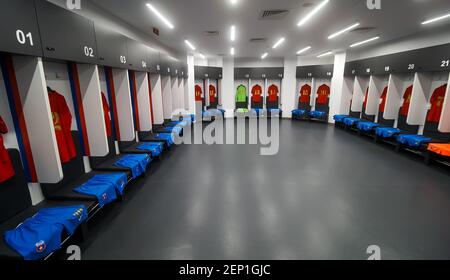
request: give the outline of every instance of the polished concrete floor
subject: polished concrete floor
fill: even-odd
[[[283,120],[281,126],[280,152],[275,156],[259,156],[259,146],[243,145],[186,145],[177,147],[160,163],[155,165],[149,176],[133,185],[123,203],[116,204],[91,223],[92,236],[82,245],[82,258],[87,259],[335,259],[368,259],[366,251],[369,245],[379,245],[382,259],[450,259],[450,171],[426,166],[419,159],[403,154],[397,154],[392,149],[327,125]]]

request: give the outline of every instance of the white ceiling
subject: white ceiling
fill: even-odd
[[[165,44],[181,52],[189,52],[188,48],[184,43],[184,39],[189,39],[205,56],[229,55],[231,45],[236,48],[236,57],[260,57],[262,53],[269,52],[271,57],[282,57],[295,55],[298,50],[309,45],[313,47],[305,56],[315,56],[324,52],[347,49],[350,44],[376,36],[382,36],[377,44],[445,25],[450,28],[450,20],[426,26],[420,24],[424,20],[450,12],[450,0],[382,0],[382,10],[368,10],[366,0],[333,0],[303,27],[297,27],[298,21],[314,7],[302,7],[307,3],[319,4],[323,0],[238,0],[237,5],[231,5],[229,0],[90,0],[102,8],[140,30],[152,36],[152,27],[160,28],[160,41]],[[329,35],[356,22],[360,22],[362,27],[376,27],[372,30],[367,32],[351,32],[332,40],[326,39]],[[260,11],[269,9],[289,9],[289,13],[283,20],[259,20]],[[144,5],[149,2],[158,8],[176,27],[172,30],[168,28]],[[237,29],[237,39],[233,44],[230,40],[230,27],[233,23]],[[274,51],[271,46],[281,37],[286,37],[286,42]],[[266,43],[252,43],[248,40],[258,37],[268,38]],[[220,31],[219,36],[209,37],[204,35],[204,31]]]

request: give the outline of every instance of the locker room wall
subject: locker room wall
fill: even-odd
[[[229,118],[234,116],[235,104],[235,96],[236,90],[234,78],[234,58],[225,58],[223,62],[223,78],[221,82],[221,89],[222,107],[226,112],[225,117]]]
[[[346,84],[344,77],[345,65],[347,57],[347,53],[346,52],[342,53],[338,53],[334,55],[333,72],[333,76],[331,80],[330,91],[331,93],[329,103],[329,122],[334,124],[334,120],[333,115],[340,114],[343,108],[347,108],[349,105],[348,101],[349,93],[348,84]]]
[[[298,101],[299,100],[295,101],[297,81],[296,78],[297,56],[293,57],[289,57],[284,59],[284,78],[282,84],[283,93],[280,100],[281,106],[282,111],[283,109],[283,115],[282,113],[283,118],[290,118],[292,115],[292,110],[296,109],[298,105]]]
[[[369,46],[361,49],[353,49],[349,52],[348,56],[348,61],[358,60],[367,58],[396,53],[417,49],[435,46],[450,43],[450,31],[446,25],[445,25],[440,28],[435,28],[410,36],[389,42],[378,45],[372,46],[374,47]]]
[[[284,67],[284,59],[282,58],[271,58],[269,57],[263,60],[255,58],[235,58],[234,60],[235,68],[246,68],[267,67]]]

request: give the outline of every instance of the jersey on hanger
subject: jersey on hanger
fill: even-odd
[[[199,85],[195,85],[195,101],[202,101],[202,89]]]
[[[259,85],[254,85],[251,92],[252,94],[252,102],[257,103],[263,102],[262,101],[262,87]]]
[[[8,132],[8,128],[3,120],[0,115],[0,183],[4,182],[8,180],[12,177],[14,176],[15,172],[13,168],[9,154],[5,147],[4,148],[3,138],[2,134],[6,134]]]
[[[316,102],[316,104],[321,105],[325,105],[329,103],[330,92],[330,88],[328,85],[324,84],[319,87],[317,92],[318,96]]]
[[[247,88],[243,85],[241,85],[237,87],[236,98],[236,102],[247,102]]]
[[[385,87],[380,98],[381,101],[379,107],[379,112],[384,113],[385,108],[387,99],[387,95],[388,87]]]
[[[65,98],[60,94],[54,91],[49,93],[49,99],[51,108],[54,127],[61,161],[63,163],[69,162],[71,160],[76,157],[76,151],[71,131],[72,120],[72,116],[66,102]]]
[[[441,116],[444,101],[447,87],[446,83],[445,85],[439,87],[434,91],[430,100],[431,106],[431,107],[428,113],[427,120],[429,122],[439,123]]]
[[[310,85],[306,84],[301,87],[300,92],[299,103],[305,104],[309,104],[310,103],[310,99],[312,90]]]
[[[407,88],[403,96],[403,102],[402,106],[400,110],[400,115],[405,116],[407,116],[409,111],[410,103],[412,95],[413,87],[414,86],[411,86]]]
[[[110,109],[106,98],[104,93],[102,91],[102,104],[105,121],[107,135],[108,137],[112,136],[112,130],[110,114]]]
[[[268,89],[268,96],[267,101],[270,102],[277,102],[278,100],[278,96],[279,90],[277,86],[275,85],[271,85]]]
[[[209,99],[210,103],[215,103],[216,101],[216,87],[213,85],[209,85]]]

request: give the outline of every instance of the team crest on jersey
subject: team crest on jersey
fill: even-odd
[[[108,197],[106,193],[105,192],[102,196],[102,198],[105,202],[106,201]]]
[[[79,209],[75,212],[74,212],[73,216],[77,218],[79,222],[80,220],[81,222],[83,215],[84,209],[81,208]]]
[[[45,241],[42,240],[40,241],[35,244],[36,250],[37,253],[41,253],[45,251],[46,247],[46,245]]]

